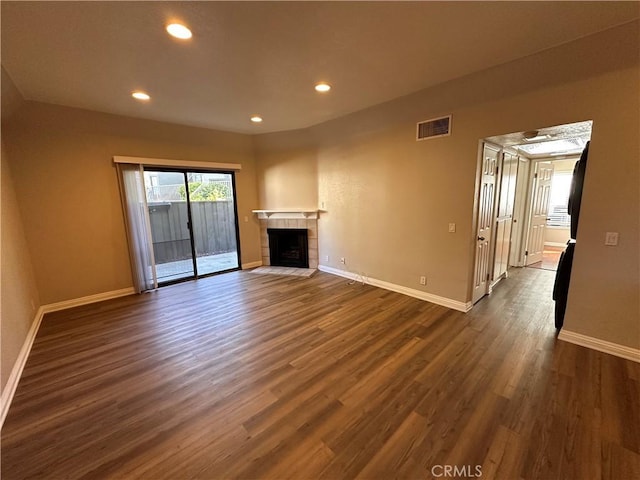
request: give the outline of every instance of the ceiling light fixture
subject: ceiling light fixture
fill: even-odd
[[[146,93],[141,91],[135,91],[130,95],[137,100],[146,101],[150,100],[150,96]]]
[[[178,23],[173,23],[166,26],[166,31],[172,36],[179,39],[189,39],[192,37],[192,33],[190,29],[183,25]]]
[[[262,117],[258,116],[259,115],[255,115],[250,118],[250,120],[254,123],[261,123],[263,121]]]
[[[539,135],[529,138],[525,137],[524,140],[528,142],[536,142],[550,138],[548,135]]]
[[[322,93],[327,92],[331,89],[331,86],[328,84],[324,82],[322,82],[315,85],[315,90]]]
[[[543,140],[550,138],[549,135],[543,134],[539,134],[541,133],[537,130],[533,130],[531,131],[527,131],[522,134],[524,140],[528,142],[535,142]]]

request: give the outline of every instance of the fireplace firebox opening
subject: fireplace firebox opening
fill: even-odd
[[[308,249],[308,233],[307,229],[292,229],[268,228],[267,231],[269,240],[270,260],[271,266],[295,267],[302,268],[309,268]]]

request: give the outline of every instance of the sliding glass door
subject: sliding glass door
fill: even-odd
[[[189,225],[189,213],[185,190],[185,177],[183,172],[157,171],[151,171],[145,170],[144,177],[152,240],[158,283],[164,283],[187,278],[193,278],[195,274]]]
[[[163,284],[239,268],[239,257],[233,174],[176,170],[159,170],[145,169],[144,179],[158,283]]]
[[[233,175],[228,173],[203,173],[187,172],[189,183],[189,201],[190,205],[197,275],[204,275],[239,268],[239,261],[237,242],[236,209],[235,207]]]

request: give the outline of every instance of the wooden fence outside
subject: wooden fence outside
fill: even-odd
[[[191,203],[194,239],[197,257],[237,251],[236,241],[235,220],[233,201],[199,201]],[[187,226],[188,218],[186,201],[173,201],[175,202],[149,203],[149,213],[155,259],[156,263],[163,263],[191,258],[191,249],[189,233]]]

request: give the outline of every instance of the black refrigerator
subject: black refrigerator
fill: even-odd
[[[565,251],[561,254],[556,275],[553,293],[553,299],[555,302],[555,326],[557,330],[562,329],[566,307],[574,253],[576,242],[577,231],[584,179],[588,157],[589,145],[588,141],[579,159],[574,168],[568,204],[568,212],[570,216],[570,239],[567,244]]]

